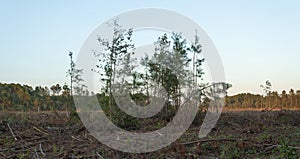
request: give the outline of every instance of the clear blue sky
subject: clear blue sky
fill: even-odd
[[[263,83],[268,79],[272,82],[274,90],[282,91],[284,89],[288,90],[291,88],[300,89],[300,75],[298,71],[300,67],[300,1],[273,1],[269,0],[241,1],[187,1],[164,1],[160,0],[144,1],[137,0],[117,1],[97,1],[61,1],[57,0],[49,1],[18,1],[0,1],[0,82],[10,83],[15,82],[24,84],[48,86],[58,83],[69,82],[65,75],[69,64],[68,51],[73,51],[76,55],[84,41],[94,28],[106,20],[123,12],[134,9],[147,8],[162,8],[176,11],[196,21],[209,35],[218,49],[224,65],[226,80],[234,86],[228,93],[233,94],[243,92],[262,93],[259,85]]]

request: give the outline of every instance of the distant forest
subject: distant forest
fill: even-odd
[[[73,102],[72,98],[70,94],[70,88],[66,85],[62,85],[57,84],[50,87],[51,88],[38,86],[34,88],[30,86],[26,85],[14,84],[10,84],[0,83],[0,110],[29,111],[36,111],[61,110],[65,110],[70,107],[73,107]],[[268,93],[264,96],[256,94],[247,93],[243,93],[232,96],[225,96],[225,107],[228,108],[276,108],[274,107],[286,109],[300,108],[300,92],[299,90],[295,92],[292,88],[288,92],[284,90],[280,94],[276,91],[272,91]],[[104,104],[109,101],[109,96],[107,96],[103,93],[101,94],[97,94],[86,92],[86,95],[97,95],[99,102]],[[199,108],[207,108],[209,103],[205,99],[200,103]],[[136,99],[144,95],[136,94],[132,97]]]

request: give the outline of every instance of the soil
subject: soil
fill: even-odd
[[[167,147],[157,151],[148,153],[138,154],[127,153],[114,150],[106,146],[93,137],[85,128],[78,119],[67,122],[66,114],[62,112],[57,113],[51,112],[0,112],[0,158],[103,158],[107,159],[122,158],[185,158],[277,158],[300,158],[300,111],[297,110],[291,111],[282,110],[278,111],[248,111],[229,111],[223,112],[215,127],[205,138],[198,138],[198,134],[201,126],[201,121],[204,115],[198,115],[194,123],[182,137]],[[152,123],[152,128],[158,125],[157,123]]]

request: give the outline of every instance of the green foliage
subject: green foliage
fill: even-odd
[[[108,93],[112,97],[112,88],[115,81],[117,75],[131,73],[132,68],[131,61],[132,63],[131,54],[134,54],[133,49],[134,51],[134,45],[131,38],[132,36],[133,30],[132,28],[127,30],[122,28],[118,23],[116,18],[112,23],[107,25],[112,26],[113,32],[113,39],[111,40],[103,39],[102,37],[98,37],[98,41],[103,48],[104,46],[104,51],[99,53],[95,51],[94,54],[97,59],[100,62],[96,65],[96,69],[91,69],[100,75],[100,79],[105,85],[104,89],[104,93]],[[109,115],[111,119],[112,113],[112,107],[114,103],[113,98],[110,98],[109,107]],[[119,66],[122,66],[126,68],[119,70],[115,69]]]
[[[59,94],[62,89],[60,85],[58,84],[51,86],[50,88],[53,93],[53,95],[59,95]]]
[[[143,106],[147,105],[150,101],[149,102],[149,97],[146,95],[142,93],[137,93],[132,95],[131,94],[131,99],[138,105]]]
[[[271,134],[267,133],[263,133],[259,135],[258,138],[259,140],[264,141],[270,138],[271,136]]]
[[[132,130],[140,128],[141,125],[140,124],[138,119],[120,111],[114,111],[114,113],[112,115],[112,121],[121,128],[128,130]]]
[[[19,159],[25,159],[26,158],[24,154],[18,154],[17,157]]]
[[[220,156],[220,158],[225,159],[236,159],[241,157],[241,150],[234,146],[234,145],[229,144],[227,145],[222,146]]]
[[[272,85],[270,81],[268,80],[267,80],[264,85],[259,86],[266,92],[266,95],[269,95],[271,91],[271,87]]]
[[[288,144],[289,144],[288,140],[284,140],[280,142],[281,147],[280,145],[277,149],[278,153],[278,157],[276,158],[281,159],[298,159],[296,151],[296,149],[289,146]]]
[[[96,95],[98,100],[98,102],[102,109],[106,115],[107,116],[111,116],[111,121],[118,126],[127,130],[130,130],[139,128],[141,126],[138,119],[127,114],[122,111],[114,102],[111,108],[109,104],[110,100],[110,97],[105,95],[103,92],[102,94],[98,94]],[[138,95],[134,96],[137,98],[143,98]]]
[[[55,143],[54,145],[53,143],[52,148],[52,153],[55,154],[58,152],[58,148]]]

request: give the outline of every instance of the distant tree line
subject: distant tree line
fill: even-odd
[[[52,109],[59,110],[63,110],[72,104],[70,93],[70,88],[66,85],[60,86],[62,85],[56,84],[49,88],[45,87],[38,86],[34,88],[30,86],[26,85],[14,84],[10,84],[0,83],[0,110],[13,110],[26,111],[33,110],[37,111],[54,110]]]
[[[268,92],[268,94],[264,96],[263,95],[247,93],[243,93],[232,96],[228,96],[224,99],[226,99],[226,107],[231,108],[261,108],[265,109],[280,108],[287,109],[296,108],[300,108],[300,90],[296,91],[296,92],[292,89],[291,88],[288,92],[284,90],[280,93],[276,91],[274,91]]]
[[[268,109],[272,109],[276,108],[283,109],[300,108],[300,102],[299,104],[300,96],[300,90],[296,91],[296,92],[292,89],[291,88],[288,92],[284,90],[281,93],[281,94],[276,91],[272,91],[272,85],[271,83],[268,79],[264,84],[260,86],[263,90],[265,92],[265,96],[246,93],[239,94],[229,97],[226,98],[226,106],[230,108],[253,108]]]
[[[70,88],[66,84],[62,85],[56,84],[50,87],[44,87],[38,86],[34,88],[30,86],[26,85],[16,84],[11,83],[11,84],[0,83],[0,110],[7,110],[30,111],[36,111],[61,110],[65,110],[70,107],[74,107],[73,101],[70,95]],[[243,93],[231,96],[225,96],[225,107],[232,108],[282,108],[287,109],[296,108],[300,108],[300,90],[295,91],[291,88],[288,92],[284,90],[280,93],[273,91],[264,96],[259,94]],[[85,95],[96,95],[98,98],[100,103],[109,105],[109,96],[104,93],[96,94],[92,92]],[[136,101],[141,101],[146,99],[146,94],[137,93],[132,96]],[[209,99],[204,99],[201,103],[202,107],[207,107],[209,103]]]

